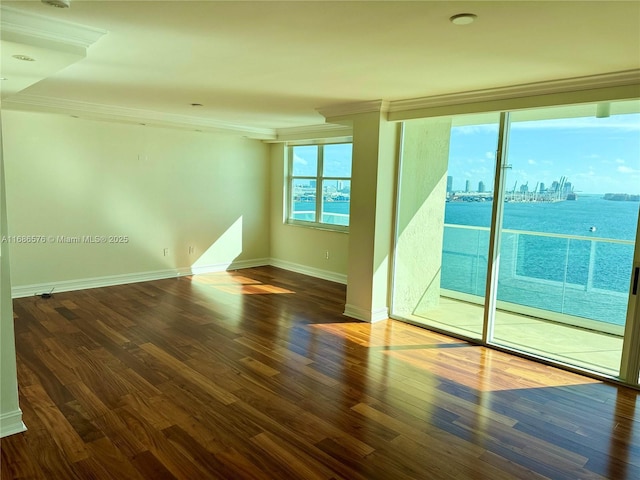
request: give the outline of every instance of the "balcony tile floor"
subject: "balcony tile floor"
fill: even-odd
[[[496,320],[494,330],[494,343],[511,348],[608,375],[617,376],[621,357],[622,345],[621,337],[499,310],[496,314]],[[408,317],[410,321],[468,337],[481,338],[483,318],[483,307],[462,301],[441,297],[439,306],[420,314]]]

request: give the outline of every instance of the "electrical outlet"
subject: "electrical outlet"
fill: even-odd
[[[189,246],[188,248],[188,252],[190,255],[194,253],[195,251],[195,250],[194,246]]]
[[[329,260],[329,252],[330,251],[326,250],[325,255],[325,259],[328,260]]]
[[[163,251],[163,256],[166,256],[164,257],[168,256],[169,250],[168,248],[164,248]]]

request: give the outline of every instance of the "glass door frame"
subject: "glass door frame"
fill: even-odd
[[[498,280],[500,265],[500,251],[503,223],[505,196],[506,172],[512,166],[508,163],[510,126],[510,111],[501,111],[500,116],[498,138],[498,145],[496,153],[494,189],[494,201],[489,236],[488,268],[486,284],[484,320],[482,343],[488,346],[496,347],[528,356],[535,356],[526,352],[503,346],[494,341],[495,313],[497,308]],[[633,386],[640,386],[640,211],[636,233],[632,272],[630,283],[627,313],[624,332],[620,367],[618,376],[611,378]],[[560,361],[545,358],[544,361],[554,364],[560,364],[572,370],[583,372],[583,369]],[[610,378],[603,374],[594,374],[606,378]],[[590,370],[583,373],[593,374]]]
[[[620,380],[628,384],[636,386],[640,386],[640,214],[639,212],[632,272],[630,282],[628,307],[623,342],[623,346],[620,373]]]
[[[482,337],[478,339],[436,328],[434,330],[487,346],[537,360],[547,364],[558,366],[567,370],[597,378],[623,383],[635,387],[640,387],[640,212],[638,216],[638,226],[636,232],[632,271],[630,282],[628,305],[623,337],[620,367],[618,375],[609,375],[551,358],[543,357],[527,351],[506,346],[494,341],[495,314],[497,308],[498,282],[500,263],[500,251],[506,187],[506,173],[512,166],[508,163],[510,124],[510,114],[519,110],[500,110],[498,138],[494,176],[494,198],[489,236],[488,264],[485,288],[485,298]],[[397,192],[393,261],[394,265],[391,280],[392,289],[395,283],[396,248],[398,239],[398,211],[401,192],[398,184]],[[399,148],[399,178],[401,173],[403,144],[401,140]],[[524,109],[529,110],[546,108],[544,105]],[[404,125],[402,131],[404,135]]]
[[[501,238],[504,208],[504,199],[506,175],[506,171],[509,167],[507,159],[509,131],[509,112],[500,112],[498,143],[496,153],[494,184],[494,199],[492,207],[492,218],[490,227],[489,238],[488,264],[485,297],[484,322],[482,340],[484,344],[492,344],[494,335],[495,315],[497,307],[497,300]]]

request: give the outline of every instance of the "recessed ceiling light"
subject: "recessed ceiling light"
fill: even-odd
[[[5,77],[0,77],[0,81],[5,81],[8,79]]]
[[[191,106],[196,107],[202,107],[203,105],[204,104],[196,103],[191,103]]]
[[[460,13],[462,14],[457,14],[450,17],[450,20],[453,24],[458,25],[467,25],[473,23],[477,17],[477,15],[469,13]]]
[[[58,8],[69,8],[70,6],[70,0],[41,0],[42,3]]]
[[[31,62],[35,61],[35,59],[31,57],[25,55],[21,55],[19,54],[17,55],[13,55],[13,58],[23,61],[27,61]]]

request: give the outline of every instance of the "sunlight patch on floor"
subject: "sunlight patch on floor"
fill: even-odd
[[[620,363],[622,347],[622,338],[612,335],[536,318],[500,310],[496,312],[496,324],[494,328],[494,344],[546,358],[556,361],[610,375],[617,375]],[[420,315],[411,316],[409,320],[419,324],[478,339],[482,328],[483,307],[454,299],[442,297],[440,306]]]
[[[420,346],[436,345],[446,343],[460,343],[460,341],[421,328],[390,320],[373,323],[359,322],[316,324],[310,325],[310,328],[318,330],[343,338],[359,345],[372,348],[379,347]]]
[[[216,273],[194,275],[191,277],[193,283],[210,286],[219,291],[230,294],[237,295],[274,294],[290,294],[295,293],[294,291],[268,284],[264,284],[247,276],[237,275],[232,272],[218,272]]]
[[[582,385],[602,382],[596,380],[506,353],[475,345],[396,320],[388,320],[372,324],[362,322],[311,324],[308,328],[335,336],[358,345],[371,349],[368,361],[370,365],[380,365],[384,364],[388,375],[393,376],[392,371],[401,376],[406,376],[406,367],[423,371],[426,378],[431,376],[444,380],[449,380],[478,391],[488,392],[493,391]]]

